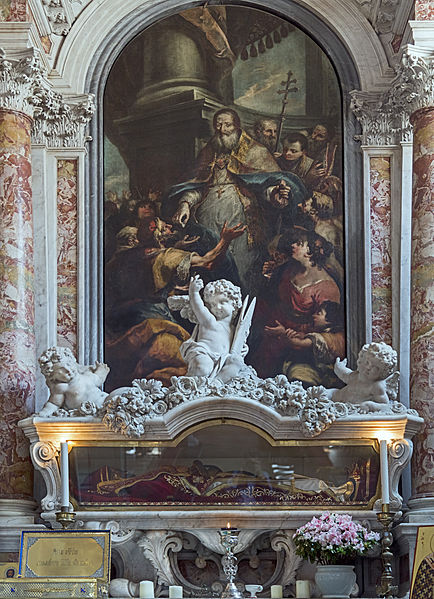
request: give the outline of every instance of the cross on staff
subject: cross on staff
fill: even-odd
[[[298,81],[292,78],[293,74],[292,71],[288,71],[287,80],[280,83],[284,88],[277,91],[278,94],[283,94],[282,103],[282,109],[279,118],[279,122],[276,140],[275,151],[277,153],[283,127],[283,123],[285,119],[285,114],[286,108],[288,101],[288,94],[291,92],[297,92],[299,88],[290,86]]]

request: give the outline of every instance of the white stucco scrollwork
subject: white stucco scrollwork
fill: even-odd
[[[397,511],[401,508],[403,501],[403,497],[399,494],[398,489],[399,482],[403,471],[411,459],[413,448],[413,444],[411,440],[402,438],[394,441],[388,446],[389,472],[390,506],[393,511]],[[374,510],[380,511],[381,509],[382,500],[378,499],[374,505]]]
[[[34,48],[17,53],[12,56],[7,56],[5,50],[0,47],[0,107],[22,112],[33,118],[32,135],[32,143],[53,147],[62,147],[67,148],[84,147],[86,139],[86,127],[95,110],[93,94],[85,94],[68,98],[54,91],[52,85],[48,80],[46,71],[42,66],[37,52]]]
[[[14,55],[13,57],[7,56],[4,49],[0,47],[0,107],[8,109],[20,111],[32,117],[34,110],[32,103],[32,98],[35,87],[42,85],[43,78],[45,74],[42,68],[36,52],[33,48]]]
[[[172,384],[170,388],[164,387],[161,382],[151,379],[134,380],[131,387],[123,387],[112,392],[107,398],[102,409],[102,422],[111,431],[131,437],[139,437],[144,434],[146,425],[149,421],[159,418],[180,405],[188,402],[213,398],[218,399],[248,399],[267,406],[283,416],[299,419],[304,436],[311,437],[318,435],[327,429],[335,420],[371,413],[370,409],[360,405],[335,401],[330,398],[332,390],[319,386],[304,389],[300,381],[289,382],[285,375],[279,375],[274,378],[260,379],[251,373],[243,377],[233,378],[226,383],[205,377],[172,377]],[[381,410],[385,414],[402,414],[409,413],[417,415],[414,410],[409,410],[400,402],[392,401]]]
[[[356,117],[362,125],[362,135],[355,137],[364,145],[383,146],[392,145],[412,140],[412,127],[410,123],[410,115],[417,110],[434,104],[434,56],[423,57],[409,48],[403,52],[401,61],[389,92],[382,94],[362,92],[355,90],[351,92],[351,107]]]
[[[74,17],[70,0],[42,0],[42,6],[53,33],[59,35],[66,36],[71,28]]]
[[[398,105],[389,93],[385,96],[374,93],[355,91],[350,92],[351,98],[351,107],[356,117],[362,125],[362,134],[355,137],[355,139],[368,146],[385,146],[398,144],[401,141],[411,141],[412,137],[412,129],[409,119],[410,114],[406,106]]]
[[[413,450],[413,444],[411,440],[405,439],[401,439],[393,441],[389,448],[389,469],[390,491],[390,497],[391,509],[398,510],[402,505],[402,498],[398,491],[398,486],[402,473],[404,469],[410,461]]]
[[[434,104],[434,56],[423,57],[416,53],[411,48],[407,48],[403,54],[396,78],[392,86],[392,95],[396,103],[403,106],[407,105],[411,112]]]
[[[75,524],[75,528],[81,528],[89,530],[109,530],[111,534],[111,540],[114,545],[120,545],[132,540],[136,533],[136,529],[127,527],[122,521],[110,520],[77,520]]]
[[[111,539],[114,544],[120,544],[125,543],[131,540],[134,536],[136,531],[130,528],[126,528],[119,522],[114,520],[110,520],[104,524],[103,528],[106,530],[110,530],[111,534]]]
[[[34,122],[32,130],[32,143],[46,145],[51,148],[83,148],[87,139],[85,133],[87,125],[95,111],[94,98],[92,94],[84,94],[73,99],[65,99],[62,95],[55,92],[51,89],[37,88],[32,98],[32,103],[34,107]]]
[[[59,450],[55,444],[49,441],[38,441],[31,444],[30,453],[34,467],[41,472],[43,479],[45,483],[47,492],[45,496],[41,501],[41,506],[43,511],[51,511],[56,509],[58,505],[57,494],[57,490],[60,489],[60,475],[56,458]]]
[[[169,554],[170,551],[177,552],[181,550],[183,545],[181,536],[177,532],[162,530],[160,531],[154,530],[145,532],[142,537],[138,541],[138,545],[142,550],[145,557],[150,561],[154,568],[156,573],[158,584],[163,585],[176,585],[176,580],[171,565]]]
[[[297,570],[302,562],[302,558],[296,555],[295,550],[295,546],[292,539],[293,531],[284,530],[280,530],[271,535],[271,548],[277,552],[283,551],[285,556],[283,568],[283,574],[278,583],[284,587],[294,582]]]

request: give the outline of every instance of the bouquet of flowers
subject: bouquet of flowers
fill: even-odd
[[[356,556],[363,555],[379,541],[380,535],[374,532],[370,532],[363,526],[353,521],[351,515],[343,514],[343,515],[326,512],[318,517],[313,517],[311,521],[297,529],[293,537],[297,554],[305,559],[324,565],[351,563]]]

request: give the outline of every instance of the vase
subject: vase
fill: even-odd
[[[323,599],[348,599],[353,588],[356,582],[356,576],[353,565],[318,565],[315,577],[315,582],[322,595]]]

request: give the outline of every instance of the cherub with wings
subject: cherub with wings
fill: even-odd
[[[188,367],[187,376],[205,376],[209,378],[218,377],[221,381],[225,382],[236,376],[240,376],[247,368],[244,362],[244,357],[247,353],[248,349],[246,342],[250,327],[255,304],[255,298],[248,307],[248,296],[242,304],[241,290],[231,282],[224,279],[208,283],[204,289],[203,300],[199,292],[204,286],[202,279],[197,275],[190,279],[189,296],[174,296],[168,298],[169,309],[179,310],[182,316],[188,319],[196,325],[191,337],[181,345],[180,352]]]
[[[382,342],[378,343],[374,342],[364,345],[359,353],[357,364],[357,370],[353,371],[346,366],[346,359],[341,360],[337,357],[334,368],[335,374],[347,385],[341,389],[333,389],[332,400],[346,403],[359,404],[362,411],[367,412],[381,411],[388,408],[389,400],[397,400],[399,374],[396,370],[397,362],[397,354],[393,348]]]

